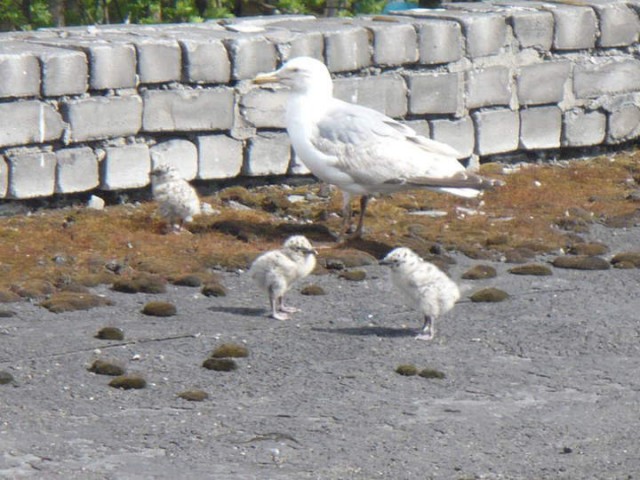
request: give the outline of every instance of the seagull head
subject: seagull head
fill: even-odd
[[[317,252],[306,237],[302,235],[296,235],[290,237],[286,240],[284,244],[284,248],[307,255],[317,255]]]
[[[288,61],[279,69],[269,73],[260,74],[254,78],[253,83],[257,84],[278,83],[288,87],[294,92],[304,94],[311,93],[316,94],[323,93],[330,96],[332,95],[333,86],[330,74],[325,64],[320,61],[310,57],[297,57]]]
[[[390,252],[379,262],[381,265],[385,265],[389,266],[393,269],[396,269],[408,264],[414,263],[421,260],[419,256],[410,249],[403,247],[399,247],[401,248],[396,248]]]

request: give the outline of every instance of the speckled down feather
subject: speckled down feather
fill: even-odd
[[[184,179],[180,175],[177,170],[172,167],[163,165],[151,171],[152,191],[154,200],[158,203],[158,210],[161,216],[172,226],[176,224],[181,227],[183,223],[192,221],[193,216],[200,214],[200,201],[194,188]]]

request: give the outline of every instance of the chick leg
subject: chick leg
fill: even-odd
[[[415,338],[420,340],[424,340],[428,341],[433,339],[435,332],[434,324],[434,320],[429,315],[425,315],[424,319],[424,323],[422,328],[420,332]]]
[[[340,231],[338,237],[338,241],[342,241],[349,230],[351,226],[352,222],[352,217],[351,196],[348,192],[342,191],[343,199],[343,206],[342,213],[343,219]]]
[[[271,317],[277,320],[288,320],[289,316],[284,312],[280,311],[278,307],[281,305],[282,297],[281,295],[277,295],[271,288],[269,291],[269,298],[271,310],[270,318]]]
[[[363,195],[360,199],[360,214],[356,230],[355,231],[351,238],[361,238],[362,236],[364,224],[364,219],[367,206],[369,200],[369,196]]]
[[[280,312],[291,313],[295,313],[300,311],[301,310],[295,307],[286,306],[284,303],[284,296],[280,296],[279,299],[277,307]]]

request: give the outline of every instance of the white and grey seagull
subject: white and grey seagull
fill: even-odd
[[[477,196],[480,191],[502,183],[468,172],[457,159],[458,154],[452,147],[417,134],[413,129],[373,109],[345,102],[333,97],[333,83],[328,69],[321,61],[308,57],[298,57],[290,60],[276,71],[260,74],[254,80],[255,84],[279,83],[290,88],[286,113],[287,131],[296,154],[315,176],[327,183],[335,185],[343,192],[343,222],[340,234],[341,239],[351,226],[351,197],[360,194],[360,215],[354,237],[362,236],[364,215],[369,197],[374,194],[385,194],[416,188],[425,188],[469,198]]]

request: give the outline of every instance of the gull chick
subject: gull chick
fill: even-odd
[[[289,137],[297,155],[316,177],[327,183],[335,185],[343,192],[343,224],[339,235],[341,239],[351,226],[351,196],[360,195],[360,214],[354,237],[361,237],[365,212],[369,198],[372,194],[386,194],[414,188],[425,188],[469,198],[477,196],[480,191],[502,183],[470,173],[457,159],[459,153],[450,146],[419,135],[411,128],[375,110],[333,98],[333,83],[327,67],[320,61],[307,57],[298,57],[289,61],[276,71],[258,75],[254,80],[255,84],[278,83],[290,88],[286,112],[286,124]]]
[[[174,167],[167,165],[161,165],[150,172],[153,198],[158,204],[159,213],[167,222],[171,230],[176,231],[181,231],[185,222],[190,222],[194,216],[200,214],[201,210],[199,198],[195,190],[186,180],[181,177],[179,173]]]
[[[435,331],[434,323],[437,318],[452,309],[455,303],[460,297],[460,292],[457,286],[447,275],[434,265],[425,261],[410,249],[402,247],[392,250],[380,263],[391,267],[391,277],[395,286],[424,317],[424,323],[421,331],[416,338],[423,340],[430,340],[434,337]]]
[[[300,310],[284,305],[283,297],[293,283],[308,276],[316,266],[316,251],[306,237],[299,235],[288,237],[281,249],[269,251],[259,256],[250,267],[249,273],[260,288],[268,293],[271,311],[270,317],[280,320],[285,320],[289,318],[289,314]]]

